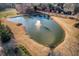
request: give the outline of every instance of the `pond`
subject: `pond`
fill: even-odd
[[[45,45],[46,46],[53,47],[57,45],[64,40],[64,38],[65,34],[63,29],[61,28],[59,24],[57,24],[54,20],[50,20],[52,19],[50,18],[46,15],[47,16],[38,16],[34,15],[36,16],[25,17],[27,16],[19,16],[11,18],[8,20],[10,21],[18,23],[21,23],[25,28],[25,29],[32,39],[41,44]]]

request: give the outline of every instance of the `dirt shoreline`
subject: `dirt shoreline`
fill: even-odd
[[[75,20],[62,18],[62,17],[51,16],[52,19],[53,17],[53,21],[54,20],[64,29],[65,33],[65,37],[64,42],[59,45],[59,46],[54,49],[53,53],[56,55],[62,55],[65,56],[63,55],[68,56],[79,56],[79,38],[76,37],[79,36],[79,29],[78,29],[73,26],[76,22]]]
[[[79,29],[78,29],[73,26],[76,22],[75,20],[64,18],[60,17],[52,16],[49,14],[51,18],[55,21],[64,29],[65,33],[65,37],[64,42],[63,42],[53,50],[52,50],[54,55],[58,55],[59,57],[59,55],[72,56],[70,55],[75,56],[79,56]],[[16,23],[10,22],[6,20],[3,20],[5,21],[1,21],[3,22],[7,25],[8,25],[11,30],[13,33],[16,40],[14,40],[18,43],[16,44],[21,44],[29,51],[31,55],[36,56],[41,56],[39,55],[43,56],[41,55],[45,56],[43,55],[49,55],[47,54],[51,51],[50,50],[49,48],[44,46],[40,44],[39,44],[30,38],[29,36],[25,31],[23,26],[21,25],[22,26],[17,26]]]
[[[17,26],[17,24],[6,20],[2,21],[7,25],[8,25],[8,26],[11,30],[13,33],[16,40],[14,40],[18,43],[16,44],[21,44],[28,50],[31,55],[35,56],[39,56],[48,55],[48,54],[50,50],[49,48],[42,45],[36,42],[32,39],[31,39],[27,33],[25,31],[23,26],[21,25],[22,26]]]

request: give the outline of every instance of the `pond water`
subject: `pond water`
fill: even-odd
[[[25,28],[25,29],[32,39],[41,44],[45,45],[46,46],[53,47],[57,45],[64,40],[64,36],[65,36],[63,29],[58,25],[60,24],[58,24],[53,20],[50,19],[50,18],[42,16],[32,16],[27,18],[24,16],[17,16],[19,17],[14,17],[9,19],[9,21],[10,21],[18,23],[22,23],[22,24]]]

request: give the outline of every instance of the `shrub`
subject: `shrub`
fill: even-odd
[[[0,32],[1,42],[3,43],[8,42],[11,38],[11,34],[4,25],[5,24],[0,24]]]
[[[21,56],[32,56],[30,54],[24,46],[20,45],[16,47],[14,51],[15,51],[15,53]]]
[[[0,30],[0,34],[2,43],[8,42],[11,38],[11,36],[9,32],[10,31],[4,30]]]
[[[77,28],[79,28],[79,23],[76,23],[74,26]]]

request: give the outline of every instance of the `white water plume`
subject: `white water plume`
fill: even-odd
[[[38,31],[39,30],[40,30],[41,25],[42,25],[40,21],[41,20],[37,20],[35,24],[35,25]]]

